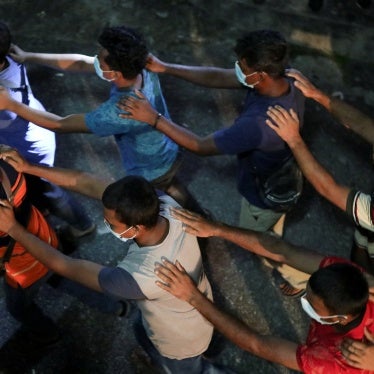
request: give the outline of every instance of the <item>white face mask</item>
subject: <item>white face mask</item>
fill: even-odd
[[[122,235],[129,231],[129,230],[133,228],[133,226],[131,226],[127,229],[121,233],[117,233],[113,231],[110,225],[106,219],[104,219],[104,222],[106,226],[111,233],[112,234],[117,238],[123,242],[128,242],[126,241],[131,240],[135,238],[137,234],[135,234],[131,237],[130,238],[122,237]]]
[[[306,294],[300,298],[300,299],[303,310],[307,313],[309,317],[313,319],[319,323],[325,325],[332,325],[340,323],[340,321],[339,320],[331,322],[324,320],[327,319],[338,318],[342,318],[347,319],[348,317],[344,315],[340,315],[324,316],[322,317],[316,313],[312,306],[306,298]]]
[[[239,65],[239,63],[237,60],[235,63],[235,70],[236,76],[239,82],[244,85],[248,87],[253,89],[255,85],[256,85],[261,81],[254,82],[256,83],[250,84],[246,83],[246,78],[257,73],[257,72],[252,73],[248,75],[245,75],[242,71]]]
[[[94,58],[94,66],[96,73],[98,76],[100,78],[106,81],[110,82],[114,80],[114,77],[113,79],[109,79],[104,77],[104,73],[111,72],[114,70],[107,71],[103,71],[100,67],[100,63],[97,54]]]

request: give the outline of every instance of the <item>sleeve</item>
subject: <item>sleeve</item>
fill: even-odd
[[[346,211],[350,217],[354,220],[355,224],[361,227],[370,231],[374,231],[374,204],[370,195],[365,194],[359,191],[351,190],[348,197],[347,202]]]
[[[214,133],[214,141],[221,154],[236,154],[251,151],[261,144],[262,138],[262,132],[258,124],[259,119],[254,115],[253,117],[247,116],[243,116],[238,118],[231,127],[219,130]]]
[[[135,280],[130,273],[123,269],[118,267],[111,268],[109,267],[105,267],[100,271],[99,276],[99,283],[101,288],[105,294],[121,299],[144,299],[146,298],[139,286]]]

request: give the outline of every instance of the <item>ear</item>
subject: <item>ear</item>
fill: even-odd
[[[347,315],[346,317],[348,318],[340,317],[338,318],[339,322],[339,324],[344,325],[346,325],[351,322],[354,318],[352,315]]]

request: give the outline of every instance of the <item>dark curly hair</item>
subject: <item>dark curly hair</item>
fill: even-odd
[[[98,39],[101,46],[109,52],[108,56],[104,59],[112,70],[120,71],[125,79],[133,79],[145,68],[148,52],[145,41],[141,34],[131,28],[124,26],[119,26],[115,27],[105,27]]]
[[[258,31],[249,32],[238,39],[234,50],[240,60],[244,58],[248,66],[256,70],[265,72],[275,78],[281,76],[283,76],[288,65],[288,44],[284,37],[279,32],[270,30],[256,30]]]
[[[9,29],[5,23],[1,21],[0,22],[0,63],[4,63],[5,58],[9,51],[11,43],[11,35]]]

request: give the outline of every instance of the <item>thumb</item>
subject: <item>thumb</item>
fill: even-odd
[[[135,94],[136,94],[138,98],[142,99],[146,99],[146,98],[142,92],[138,89],[135,89]]]
[[[364,331],[365,337],[372,343],[374,343],[374,334],[370,333],[368,329],[367,328],[366,326],[364,329]]]

